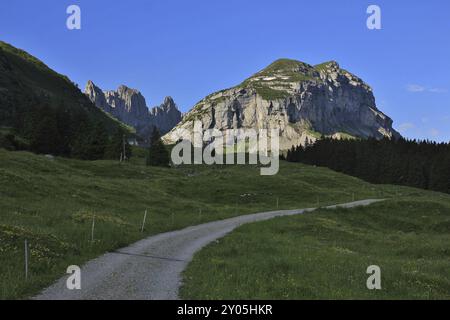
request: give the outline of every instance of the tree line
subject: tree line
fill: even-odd
[[[118,125],[114,132],[108,132],[104,123],[88,115],[88,111],[75,110],[65,106],[63,101],[56,106],[52,105],[47,99],[40,99],[34,96],[30,102],[24,105],[16,104],[10,116],[9,123],[13,127],[10,133],[0,135],[0,147],[10,150],[25,150],[40,154],[48,154],[85,160],[114,159],[119,159],[125,151],[125,158],[130,158],[132,149],[128,143],[127,133]],[[29,108],[30,103],[33,107]]]
[[[357,177],[372,183],[381,184],[396,184],[443,192],[450,193],[450,143],[438,143],[430,141],[421,141],[401,139],[392,140],[388,139],[378,140],[374,139],[360,140],[339,140],[328,138],[324,138],[313,144],[295,147],[288,151],[286,160],[292,162],[299,162],[311,165],[327,167],[333,170]]]
[[[4,113],[3,125],[7,124],[12,129],[5,133],[0,132],[0,147],[12,151],[26,150],[39,154],[47,154],[83,160],[98,160],[102,159],[117,160],[131,159],[132,149],[128,141],[128,133],[118,125],[115,131],[107,130],[103,122],[90,115],[88,110],[79,110],[69,107],[62,101],[57,104],[45,97],[35,95],[31,97],[27,97],[6,104],[3,100],[1,109]],[[147,166],[159,166],[168,167],[170,163],[169,151],[163,143],[159,130],[155,127],[151,135],[149,145],[147,149],[145,158]]]

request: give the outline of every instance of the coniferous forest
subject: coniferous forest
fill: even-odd
[[[126,138],[128,133],[117,125],[115,129],[107,129],[103,122],[89,116],[87,112],[67,107],[63,101],[54,106],[49,99],[34,97],[33,102],[24,104],[16,103],[9,109],[13,111],[8,119],[12,126],[7,134],[0,132],[0,147],[9,150],[26,150],[41,154],[48,154],[85,160],[112,159],[119,159],[124,147],[128,159],[131,153],[131,149]]]
[[[363,140],[336,140],[327,138],[305,147],[301,146],[291,149],[285,159],[291,162],[300,162],[312,165],[327,167],[333,170],[357,177],[372,183],[383,184],[396,184],[443,192],[450,193],[450,144],[425,141],[407,140],[403,139],[393,140],[386,139],[380,140],[373,139]]]

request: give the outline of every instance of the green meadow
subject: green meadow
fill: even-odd
[[[409,188],[384,185],[372,185],[355,178],[336,173],[328,169],[283,162],[277,176],[261,176],[258,166],[183,166],[175,168],[158,168],[145,166],[144,152],[136,149],[130,162],[122,164],[115,161],[81,161],[63,158],[50,158],[25,152],[11,152],[0,150],[0,299],[25,299],[31,297],[63,275],[69,265],[79,265],[108,251],[112,251],[154,234],[238,215],[278,209],[290,209],[322,206],[362,199],[373,198],[396,199],[377,206],[383,206],[386,214],[372,217],[370,209],[357,209],[341,216],[353,217],[344,238],[344,230],[334,230],[325,221],[334,217],[340,224],[341,214],[325,212],[305,216],[246,226],[229,236],[219,245],[213,245],[198,255],[209,257],[203,266],[197,258],[187,272],[187,281],[182,293],[187,297],[258,297],[289,298],[304,297],[296,291],[288,293],[277,287],[258,287],[254,281],[263,281],[256,276],[281,269],[279,275],[292,269],[299,270],[300,253],[306,253],[308,247],[322,257],[323,264],[327,261],[328,243],[323,238],[329,229],[341,236],[336,238],[330,232],[329,239],[336,248],[348,248],[341,241],[358,242],[360,234],[350,228],[364,228],[370,223],[379,223],[377,237],[392,238],[390,244],[395,243],[394,224],[389,220],[377,220],[401,215],[408,221],[402,227],[410,226],[413,230],[395,235],[401,239],[411,239],[418,242],[426,237],[414,231],[424,220],[417,215],[409,215],[408,211],[399,211],[399,203],[406,204],[411,203],[414,208],[421,204],[426,213],[434,246],[447,239],[444,232],[449,220],[439,228],[431,224],[444,219],[450,202],[448,196]],[[234,276],[236,271],[230,264],[243,262],[238,272],[249,276],[232,294],[233,280],[228,285],[225,277]],[[438,250],[425,250],[422,243],[417,252],[405,246],[402,254],[415,261],[423,254],[444,254]],[[24,278],[24,240],[30,244],[29,279]],[[247,253],[246,257],[240,254],[248,250],[248,241],[252,242],[254,256],[267,257],[269,266]],[[283,259],[290,251],[293,257],[279,265],[270,263],[270,259]],[[145,231],[140,232],[145,209],[148,213]],[[242,237],[243,247],[236,249],[235,237]],[[229,244],[232,248],[226,259],[220,256]],[[361,250],[366,246],[369,253],[371,243],[366,239],[360,245]],[[377,255],[389,255],[394,248],[387,247],[386,252],[378,250]],[[199,281],[200,274],[211,274],[215,269],[215,275]],[[94,240],[91,239],[91,228],[95,216]],[[354,256],[366,259],[355,249]],[[444,264],[436,264],[433,268],[444,268]],[[214,290],[215,281],[223,284]],[[262,268],[260,273],[253,272],[258,266]],[[315,246],[321,246],[325,251],[317,251]],[[303,230],[310,230],[307,237]],[[326,263],[332,265],[333,259]],[[316,297],[312,291],[310,297]]]
[[[419,299],[450,299],[450,196],[422,191],[365,207],[351,209],[321,210],[301,216],[285,217],[243,226],[224,238],[199,252],[184,274],[185,282],[181,292],[182,298],[195,299]],[[371,274],[366,274],[368,266],[378,265],[381,270],[381,290],[368,290],[366,283]]]

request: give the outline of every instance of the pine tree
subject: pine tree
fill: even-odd
[[[433,190],[450,193],[450,151],[447,151],[447,154],[444,154],[437,156],[432,165],[430,177],[430,182],[429,188]]]
[[[325,138],[305,148],[293,148],[289,151],[287,161],[300,162],[312,165],[325,166],[333,170],[361,178],[372,183],[398,184],[450,193],[450,143],[437,144],[436,142],[399,139],[387,139],[377,140],[373,138],[354,140],[337,140]]]
[[[94,160],[103,159],[105,154],[106,147],[108,142],[108,135],[102,123],[95,124],[93,129],[88,136],[86,148],[87,148],[89,155],[88,160]]]
[[[34,112],[34,119],[29,122],[30,126],[28,130],[29,143],[31,151],[38,153],[58,155],[61,154],[59,147],[60,147],[60,135],[58,129],[56,114],[49,106],[45,105]]]
[[[169,157],[169,153],[161,140],[161,136],[158,129],[155,127],[153,130],[150,141],[150,145],[146,162],[148,166],[160,166],[165,167],[169,166],[170,161]]]
[[[99,123],[88,123],[81,126],[79,131],[77,135],[77,138],[72,149],[72,156],[84,160],[96,160],[103,159],[105,155],[106,148],[108,141],[108,136],[103,124]]]
[[[13,151],[18,150],[20,149],[19,144],[16,140],[14,135],[12,134],[7,134],[5,135],[0,132],[0,148],[3,148],[7,150]]]

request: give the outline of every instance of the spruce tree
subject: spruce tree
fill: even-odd
[[[153,130],[151,137],[150,142],[146,164],[149,166],[155,166],[168,167],[170,162],[169,153],[161,140],[161,136],[158,129],[155,127]]]
[[[103,124],[99,123],[88,123],[83,125],[80,129],[78,133],[77,138],[72,149],[72,156],[79,159],[86,160],[96,160],[103,159],[105,155],[106,148],[108,141],[108,136]]]
[[[56,115],[50,107],[47,106],[40,109],[39,113],[35,113],[36,117],[31,124],[29,135],[29,142],[31,151],[36,153],[57,155],[61,154],[59,147],[60,147],[60,136],[57,123]]]
[[[372,183],[398,184],[450,193],[450,143],[438,143],[430,141],[422,141],[399,139],[386,139],[378,140],[373,138],[352,140],[337,140],[325,138],[305,148],[292,148],[288,154],[287,161],[302,162],[307,164],[327,167],[333,170],[358,177]]]

